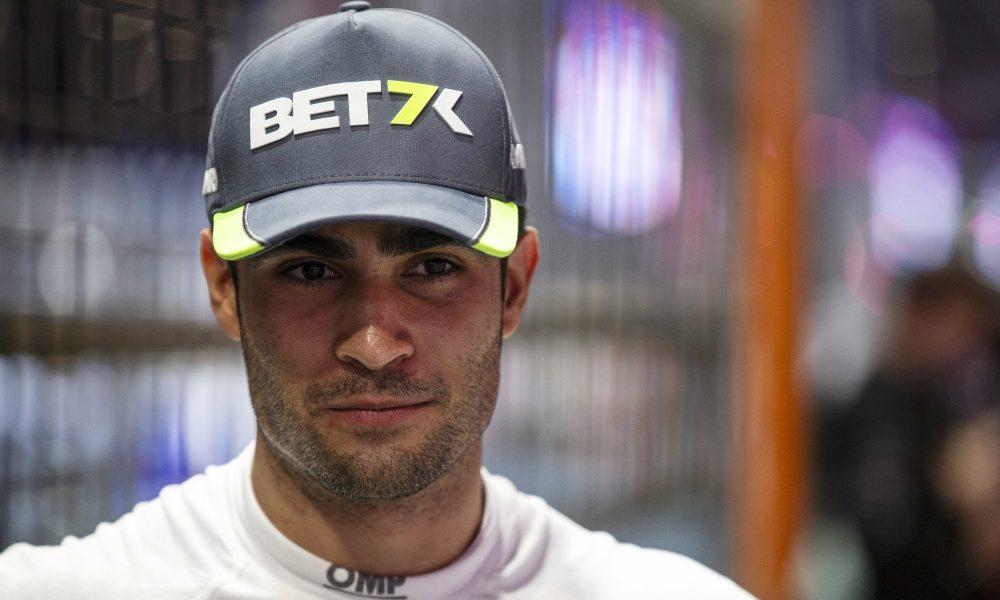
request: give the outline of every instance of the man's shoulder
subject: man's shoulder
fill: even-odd
[[[56,546],[35,546],[21,543],[12,545],[0,554],[0,600],[43,598],[124,598],[199,597],[197,591],[212,579],[211,571],[227,554],[224,511],[219,496],[228,477],[225,471],[232,464],[213,468],[182,483],[166,486],[155,499],[140,503],[116,521],[98,525],[94,532],[84,537],[67,536]]]
[[[505,478],[490,475],[490,483],[503,506],[505,537],[514,541],[507,557],[505,579],[511,598],[630,598],[635,597],[728,600],[751,600],[751,596],[729,579],[696,561],[677,553],[620,542],[607,532],[589,530],[570,519],[539,498],[519,491]]]
[[[641,547],[631,544],[614,541],[606,551],[585,557],[572,569],[578,579],[574,587],[582,592],[579,597],[606,598],[620,598],[644,597],[685,600],[751,600],[751,596],[728,578],[692,559],[669,551]]]
[[[81,556],[87,554],[99,557],[99,553],[66,553],[64,542],[58,546],[32,546],[25,544],[15,544],[0,554],[0,600],[132,600],[138,598],[153,600],[173,600],[177,598],[201,599],[208,598],[214,582],[195,579],[181,569],[169,578],[164,574],[156,578],[146,569],[123,563],[96,563],[91,560],[81,560]],[[86,537],[75,541],[84,542]]]

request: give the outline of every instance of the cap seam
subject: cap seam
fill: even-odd
[[[244,209],[242,216],[242,220],[245,233],[252,239],[257,242],[261,245],[267,247],[265,246],[270,245],[264,240],[255,234],[251,227],[249,223],[246,209]]]
[[[357,10],[349,11],[348,21],[353,25],[355,29],[361,29],[361,26],[357,22],[355,18],[358,12]]]
[[[470,245],[478,243],[487,229],[490,222],[492,209],[492,203],[489,196],[483,196],[486,209],[484,219],[480,226],[478,231],[468,243]]]
[[[371,37],[369,29],[360,24],[356,19],[356,16],[360,11],[353,10],[346,13],[349,27],[364,37],[370,47]],[[319,52],[319,58],[329,65],[335,66],[339,64],[324,52]],[[346,14],[344,13],[336,13],[333,15],[326,15],[331,17],[338,14]]]

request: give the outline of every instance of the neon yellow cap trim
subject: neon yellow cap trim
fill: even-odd
[[[439,87],[434,85],[394,80],[387,80],[387,88],[390,93],[401,93],[411,95],[408,100],[392,120],[391,125],[411,125],[423,111]]]
[[[502,258],[510,255],[516,247],[518,235],[518,214],[517,205],[512,202],[504,202],[490,197],[490,216],[485,230],[476,243],[472,245],[473,248],[491,256]]]
[[[244,225],[244,215],[246,204],[224,212],[218,212],[213,215],[213,246],[217,254],[225,260],[236,260],[250,256],[259,252],[265,248],[247,234]]]

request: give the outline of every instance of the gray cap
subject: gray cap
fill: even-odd
[[[412,224],[442,233],[499,258],[513,251],[517,238],[517,206],[525,203],[524,155],[499,77],[482,52],[454,28],[423,14],[396,9],[370,9],[366,2],[346,2],[338,13],[297,23],[266,41],[243,60],[224,91],[213,114],[203,190],[217,254],[230,261],[252,256],[308,230],[341,221],[376,220]]]

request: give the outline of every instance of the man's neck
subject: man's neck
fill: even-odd
[[[484,490],[480,473],[481,441],[470,447],[447,472],[422,491],[403,499],[358,502],[331,494],[314,482],[294,476],[259,434],[257,439],[251,477],[254,493],[265,514],[280,532],[302,548],[339,566],[378,575],[415,575],[439,569],[454,561],[472,542],[478,531],[484,508]]]

